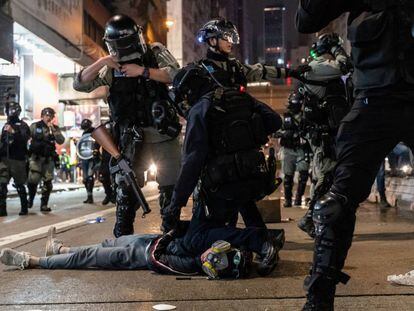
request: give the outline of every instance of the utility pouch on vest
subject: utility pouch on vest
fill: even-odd
[[[264,155],[260,150],[248,150],[229,155],[224,155],[211,159],[207,164],[202,184],[204,189],[211,193],[212,192],[223,198],[228,199],[257,200],[268,194],[269,186],[269,172]]]

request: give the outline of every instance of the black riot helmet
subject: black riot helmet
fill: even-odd
[[[198,42],[203,43],[208,43],[209,39],[212,38],[222,39],[229,42],[233,44],[240,44],[240,37],[236,27],[233,23],[228,20],[221,18],[211,20],[204,25],[198,32],[197,37]]]
[[[10,102],[6,103],[4,110],[5,115],[10,118],[18,118],[21,112],[21,107],[18,103],[14,102]]]
[[[89,119],[83,119],[81,123],[81,129],[83,130],[87,130],[91,128],[92,126],[92,121]]]
[[[340,38],[338,34],[334,33],[327,33],[320,36],[319,35],[318,41],[314,43],[313,44],[310,51],[311,58],[315,58],[327,53],[331,53],[332,48],[343,45],[343,40]]]
[[[287,109],[293,113],[296,114],[300,112],[304,103],[304,95],[298,92],[293,92],[289,95]]]
[[[146,52],[147,48],[143,34],[143,30],[141,26],[137,25],[133,19],[125,15],[120,14],[114,16],[106,23],[105,32],[103,39],[106,44],[110,54],[117,57],[120,61],[124,61],[139,58]]]
[[[55,113],[54,109],[50,108],[51,107],[47,107],[43,109],[42,109],[41,113],[41,117],[45,116],[46,115],[47,115],[53,118],[55,117]]]

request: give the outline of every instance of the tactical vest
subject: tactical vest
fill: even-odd
[[[351,22],[348,28],[348,37],[352,46],[352,57],[355,68],[354,77],[355,86],[357,90],[379,88],[394,85],[399,82],[403,81],[409,84],[414,84],[414,5],[413,1],[398,0],[364,0],[365,7],[360,8],[361,4],[358,5],[358,12],[351,12],[350,20]]]
[[[264,155],[260,149],[268,140],[261,115],[254,111],[254,99],[249,95],[234,89],[220,89],[216,90],[212,96],[213,103],[207,114],[207,130],[209,134],[209,156],[202,175],[202,187],[207,193],[223,199],[258,200],[269,194],[270,174]]]
[[[331,133],[336,134],[341,121],[350,110],[352,104],[348,94],[350,93],[347,89],[347,84],[340,78],[327,81],[307,81],[307,83],[326,87],[324,96],[321,98],[308,92],[305,95],[305,100],[303,116],[306,121],[325,128]]]
[[[29,150],[33,154],[39,156],[47,157],[51,157],[55,155],[56,148],[54,138],[52,139],[50,135],[45,135],[45,131],[46,125],[41,121],[36,123],[35,131],[32,138],[31,144]]]
[[[137,77],[126,77],[120,76],[119,72],[112,70],[113,78],[109,93],[108,101],[112,117],[115,122],[124,121],[128,121],[133,124],[143,127],[153,126],[152,109],[152,105],[155,101],[162,100],[166,100],[168,95],[168,90],[165,84],[150,79],[146,79],[141,76]],[[127,63],[131,63],[150,68],[158,68],[158,64],[155,56],[149,45],[147,51],[141,59],[134,60]]]
[[[299,126],[296,121],[293,114],[289,112],[288,112],[284,114],[283,130],[287,133],[292,134],[290,135],[284,135],[280,140],[280,145],[287,148],[294,149],[295,149],[301,146],[299,131]]]
[[[213,60],[206,58],[198,63],[205,69],[207,68],[208,72],[222,85],[220,86],[229,87],[242,86],[247,87],[247,80],[243,71],[242,65],[235,59],[230,59],[226,61],[226,70],[217,65]],[[205,67],[203,65],[204,63]]]

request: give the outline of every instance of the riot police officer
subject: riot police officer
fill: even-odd
[[[328,193],[316,203],[313,217],[316,229],[316,233],[313,265],[310,276],[304,281],[308,291],[307,300],[303,310],[333,310],[336,286],[339,282],[346,283],[350,277],[342,272],[348,251],[351,245],[356,219],[355,214],[359,203],[366,199],[382,161],[399,141],[403,141],[412,147],[414,143],[414,105],[414,1],[365,0],[361,1],[333,0],[301,0],[297,15],[297,26],[300,32],[310,33],[318,31],[345,12],[350,12],[348,23],[348,35],[352,48],[352,58],[355,68],[353,75],[356,99],[351,110],[341,122],[336,141],[337,165],[335,171],[333,184]]]
[[[309,204],[309,209],[305,215],[298,223],[298,227],[309,234],[312,238],[314,235],[314,227],[312,219],[313,208],[317,200],[327,192],[332,183],[333,173],[336,164],[335,149],[335,138],[339,125],[340,120],[346,115],[350,108],[349,92],[347,89],[348,83],[344,83],[342,77],[349,73],[350,67],[350,62],[348,57],[342,46],[342,40],[336,33],[327,33],[320,36],[317,41],[312,46],[310,54],[313,59],[309,64],[312,70],[304,74],[304,86],[300,89],[304,94],[304,123],[311,146],[313,155],[312,164],[312,177],[311,198]]]
[[[94,185],[95,177],[94,177],[96,169],[99,164],[99,145],[91,139],[88,141],[82,139],[83,138],[90,137],[90,135],[94,129],[92,125],[92,121],[88,119],[84,119],[81,123],[81,129],[84,131],[81,139],[78,143],[83,143],[88,145],[86,148],[90,149],[90,158],[88,155],[88,159],[81,159],[81,164],[83,176],[83,181],[87,194],[87,199],[83,203],[93,204],[93,189]]]
[[[225,227],[232,222],[239,211],[244,211],[243,218],[247,226],[255,222],[263,222],[254,202],[275,191],[275,172],[266,161],[261,148],[268,140],[268,135],[279,129],[281,125],[280,116],[266,105],[255,100],[242,89],[235,87],[220,87],[204,69],[197,66],[190,66],[181,70],[173,81],[177,102],[186,102],[180,107],[189,107],[185,114],[187,121],[182,161],[182,167],[174,191],[170,206],[163,213],[163,227],[167,231],[176,225],[182,207],[186,205],[188,199],[197,185],[199,195],[194,206],[193,215],[186,235],[184,239],[185,248],[191,252],[195,250],[201,242],[197,237],[198,233],[211,228]],[[264,275],[270,273],[276,265],[281,242],[269,234],[269,247],[261,263],[260,273]],[[203,95],[195,86],[205,87],[206,83],[211,91]],[[201,100],[192,94],[202,94]],[[255,219],[246,217],[248,211]],[[261,223],[259,227],[266,228]]]
[[[102,85],[109,86],[109,95],[108,99],[111,115],[114,122],[114,135],[118,143],[123,156],[132,163],[140,184],[144,185],[144,171],[148,169],[152,160],[157,165],[158,169],[157,179],[160,193],[159,201],[161,209],[169,204],[180,163],[180,147],[177,137],[181,130],[177,115],[168,100],[168,90],[166,84],[171,82],[179,66],[176,60],[162,44],[156,43],[149,45],[144,40],[142,27],[138,26],[130,17],[123,15],[116,15],[106,23],[104,39],[110,55],[101,58],[91,65],[83,69],[77,76],[74,83],[74,88],[79,91],[89,92]],[[133,233],[133,225],[137,206],[131,189],[121,181],[122,177],[119,173],[115,178],[117,199],[117,214],[114,233],[116,237]]]
[[[206,70],[217,84],[223,86],[239,86],[246,87],[247,82],[255,82],[264,80],[271,81],[277,81],[282,78],[292,77],[297,78],[310,69],[307,65],[299,66],[296,70],[287,68],[281,68],[273,66],[269,66],[259,63],[252,65],[243,64],[231,55],[234,45],[239,44],[240,40],[239,34],[235,25],[231,21],[221,18],[208,21],[198,32],[197,37],[198,42],[207,44],[208,48],[207,53],[205,58],[195,63]],[[206,92],[202,87],[199,92]]]
[[[204,95],[218,87],[231,87],[238,88],[243,91],[247,86],[247,82],[266,80],[275,81],[281,78],[290,77],[299,77],[304,72],[308,70],[307,66],[301,67],[296,70],[285,68],[277,68],[273,66],[266,66],[262,64],[248,65],[243,64],[233,57],[231,53],[234,45],[239,43],[239,35],[237,29],[233,23],[225,19],[219,18],[208,22],[198,31],[197,40],[208,45],[207,53],[205,58],[191,64],[182,72],[182,76],[177,82],[177,90],[187,97],[186,101],[194,103]],[[243,218],[246,225],[259,226],[264,227],[265,225],[253,201],[248,200],[242,204],[238,204],[239,211]],[[237,210],[235,210],[234,218],[230,222],[233,226],[237,221]],[[169,224],[164,220],[163,229],[168,228]],[[175,189],[176,195],[182,190]],[[197,199],[199,192],[195,191]],[[196,77],[192,80],[188,77]],[[183,163],[187,161],[183,158]],[[180,204],[184,203],[180,200]]]
[[[288,100],[287,112],[283,115],[283,123],[282,130],[277,133],[280,138],[280,144],[282,147],[282,169],[284,176],[284,196],[285,198],[284,207],[292,207],[292,193],[294,181],[294,175],[297,169],[299,173],[298,185],[295,198],[294,205],[299,207],[302,203],[302,198],[305,192],[307,182],[309,175],[309,159],[310,149],[308,142],[301,137],[302,117],[302,109],[304,101],[304,96],[296,91],[290,94]]]
[[[52,182],[54,174],[55,163],[59,160],[56,150],[56,143],[60,145],[64,143],[65,139],[58,126],[57,126],[52,123],[55,116],[55,112],[52,108],[48,107],[41,110],[41,120],[30,125],[31,137],[31,141],[29,149],[31,155],[29,161],[29,171],[28,182],[29,200],[28,207],[31,208],[34,200],[39,182],[42,181],[42,193],[40,210],[43,212],[50,212],[51,210],[48,205],[50,194],[53,188]]]
[[[28,206],[27,195],[25,185],[27,178],[27,144],[30,137],[30,130],[28,125],[23,121],[19,119],[21,108],[19,104],[15,102],[10,102],[5,104],[5,113],[7,116],[7,122],[4,126],[1,133],[0,162],[0,216],[7,216],[6,204],[7,194],[7,185],[12,177],[21,203],[21,210],[18,215],[27,215],[28,211]]]

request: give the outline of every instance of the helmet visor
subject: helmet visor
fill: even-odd
[[[223,32],[220,37],[224,40],[230,43],[235,44],[239,44],[240,42],[240,38],[238,33],[237,30],[233,29],[229,29],[229,30]]]
[[[111,55],[119,57],[127,56],[137,52],[142,55],[146,52],[147,48],[145,42],[142,32],[140,32],[122,38],[116,39],[105,39],[108,50]]]

